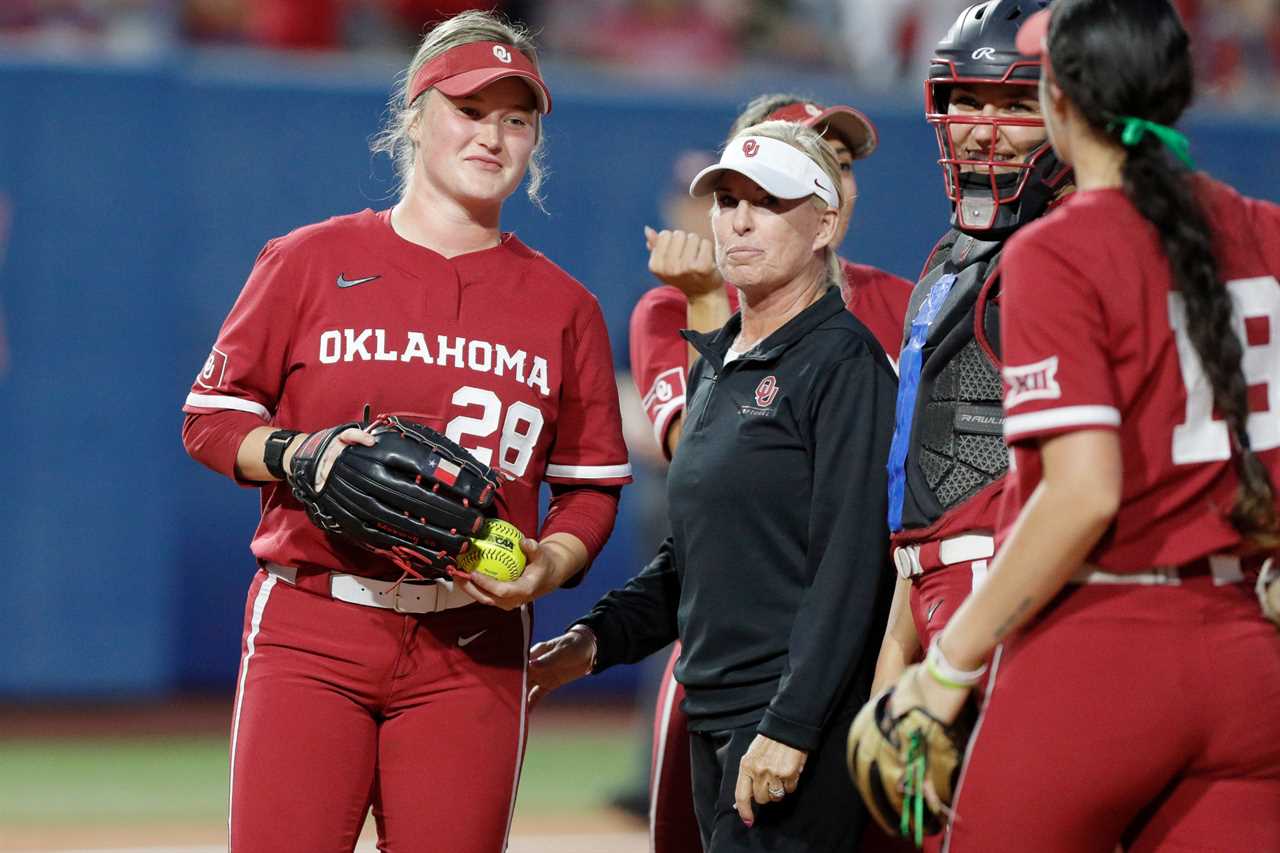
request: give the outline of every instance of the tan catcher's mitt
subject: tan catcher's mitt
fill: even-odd
[[[853,780],[873,818],[890,835],[914,836],[916,846],[923,844],[923,836],[941,832],[945,825],[947,808],[952,800],[973,718],[972,705],[967,705],[959,720],[950,726],[943,724],[921,707],[913,707],[895,718],[890,713],[891,686],[861,708],[850,729],[847,744],[847,762]]]

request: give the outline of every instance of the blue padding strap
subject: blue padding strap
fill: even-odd
[[[902,515],[905,490],[905,463],[911,439],[911,431],[922,364],[922,351],[930,329],[956,280],[956,275],[949,273],[940,277],[933,285],[912,321],[909,339],[901,351],[899,362],[899,379],[895,412],[895,428],[887,467],[889,476],[888,493],[889,500],[888,521],[890,529],[895,532],[902,528]]]

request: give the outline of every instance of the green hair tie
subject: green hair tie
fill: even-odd
[[[1195,170],[1195,165],[1190,155],[1190,142],[1186,136],[1173,128],[1159,123],[1132,116],[1120,116],[1108,125],[1108,130],[1114,131],[1118,127],[1122,127],[1121,142],[1127,147],[1134,147],[1139,143],[1145,134],[1150,133],[1162,143],[1182,162],[1191,170]]]
[[[924,834],[924,786],[927,767],[927,757],[921,731],[917,729],[911,732],[909,740],[908,753],[904,769],[904,800],[899,829],[900,834],[905,837],[913,837],[916,848],[922,847]]]

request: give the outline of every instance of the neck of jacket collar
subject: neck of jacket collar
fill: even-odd
[[[823,295],[737,359],[736,361],[769,361],[774,359],[816,327],[846,309],[838,287],[832,286],[827,288]],[[687,329],[681,331],[681,335],[714,367],[717,373],[723,370],[725,356],[741,330],[742,319],[741,310],[732,316],[724,326],[713,332],[703,333]]]

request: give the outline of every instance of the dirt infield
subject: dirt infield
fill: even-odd
[[[9,853],[50,853],[184,853],[218,853],[226,850],[225,826],[169,825],[158,824],[132,827],[45,827],[16,832],[12,827],[5,827],[0,838],[0,849]],[[647,835],[632,821],[600,811],[585,811],[577,815],[562,815],[553,819],[516,817],[508,853],[645,853],[648,849]],[[361,853],[376,851],[372,833],[366,830],[357,849]]]

